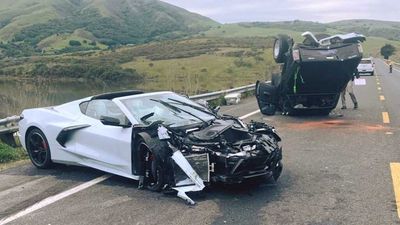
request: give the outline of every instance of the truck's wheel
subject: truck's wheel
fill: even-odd
[[[274,59],[276,62],[277,63],[283,63],[285,60],[285,54],[288,50],[289,48],[289,44],[287,39],[283,37],[280,37],[276,39],[274,45],[274,49],[273,53]]]

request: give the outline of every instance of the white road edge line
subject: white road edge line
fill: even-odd
[[[242,120],[254,115],[260,113],[260,110],[256,110],[256,111],[250,113],[240,117],[238,118]]]
[[[102,176],[101,176],[70,189],[55,195],[49,197],[44,199],[37,203],[15,214],[8,217],[6,217],[0,220],[0,225],[4,225],[9,223],[19,218],[38,210],[51,204],[69,196],[81,191],[101,182],[106,180],[112,176],[111,174],[106,174]],[[239,117],[239,119],[245,119],[256,114],[260,113],[260,109],[250,113],[243,116]]]
[[[0,225],[4,225],[13,221],[28,214],[40,209],[51,204],[71,195],[88,188],[107,179],[111,177],[113,175],[107,174],[102,176],[101,176],[70,189],[60,193],[56,195],[51,196],[15,214],[8,217],[6,217],[1,220],[0,221]]]

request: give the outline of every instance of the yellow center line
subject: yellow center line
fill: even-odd
[[[383,123],[387,124],[390,123],[390,120],[388,112],[382,112],[383,122]]]
[[[380,99],[381,101],[385,101],[385,99],[384,95],[380,95]]]
[[[399,219],[400,219],[400,163],[390,163],[391,175],[392,175],[393,187],[395,195],[395,199],[397,208],[397,211]]]

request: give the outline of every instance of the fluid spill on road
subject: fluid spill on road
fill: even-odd
[[[324,120],[320,121],[309,121],[292,123],[282,124],[281,127],[286,127],[290,129],[298,129],[302,130],[317,129],[338,129],[357,130],[369,132],[373,132],[377,131],[388,130],[388,129],[389,128],[379,124],[372,124],[360,122],[341,120]]]

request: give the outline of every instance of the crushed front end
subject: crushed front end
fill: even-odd
[[[269,126],[265,123],[253,122],[247,125],[238,119],[231,117],[223,117],[212,122],[209,126],[187,129],[181,128],[169,129],[170,139],[168,140],[169,146],[174,152],[172,156],[173,160],[173,188],[179,192],[179,186],[186,190],[188,186],[193,185],[198,187],[191,191],[197,191],[204,186],[196,179],[200,178],[206,185],[215,182],[220,182],[229,184],[236,183],[240,183],[250,178],[261,177],[266,179],[272,177],[277,180],[282,172],[282,150],[278,143],[282,140],[276,133],[273,127]],[[196,175],[190,177],[194,172],[186,171],[187,165],[181,166],[182,159],[176,160],[176,155],[180,155],[184,156]]]

